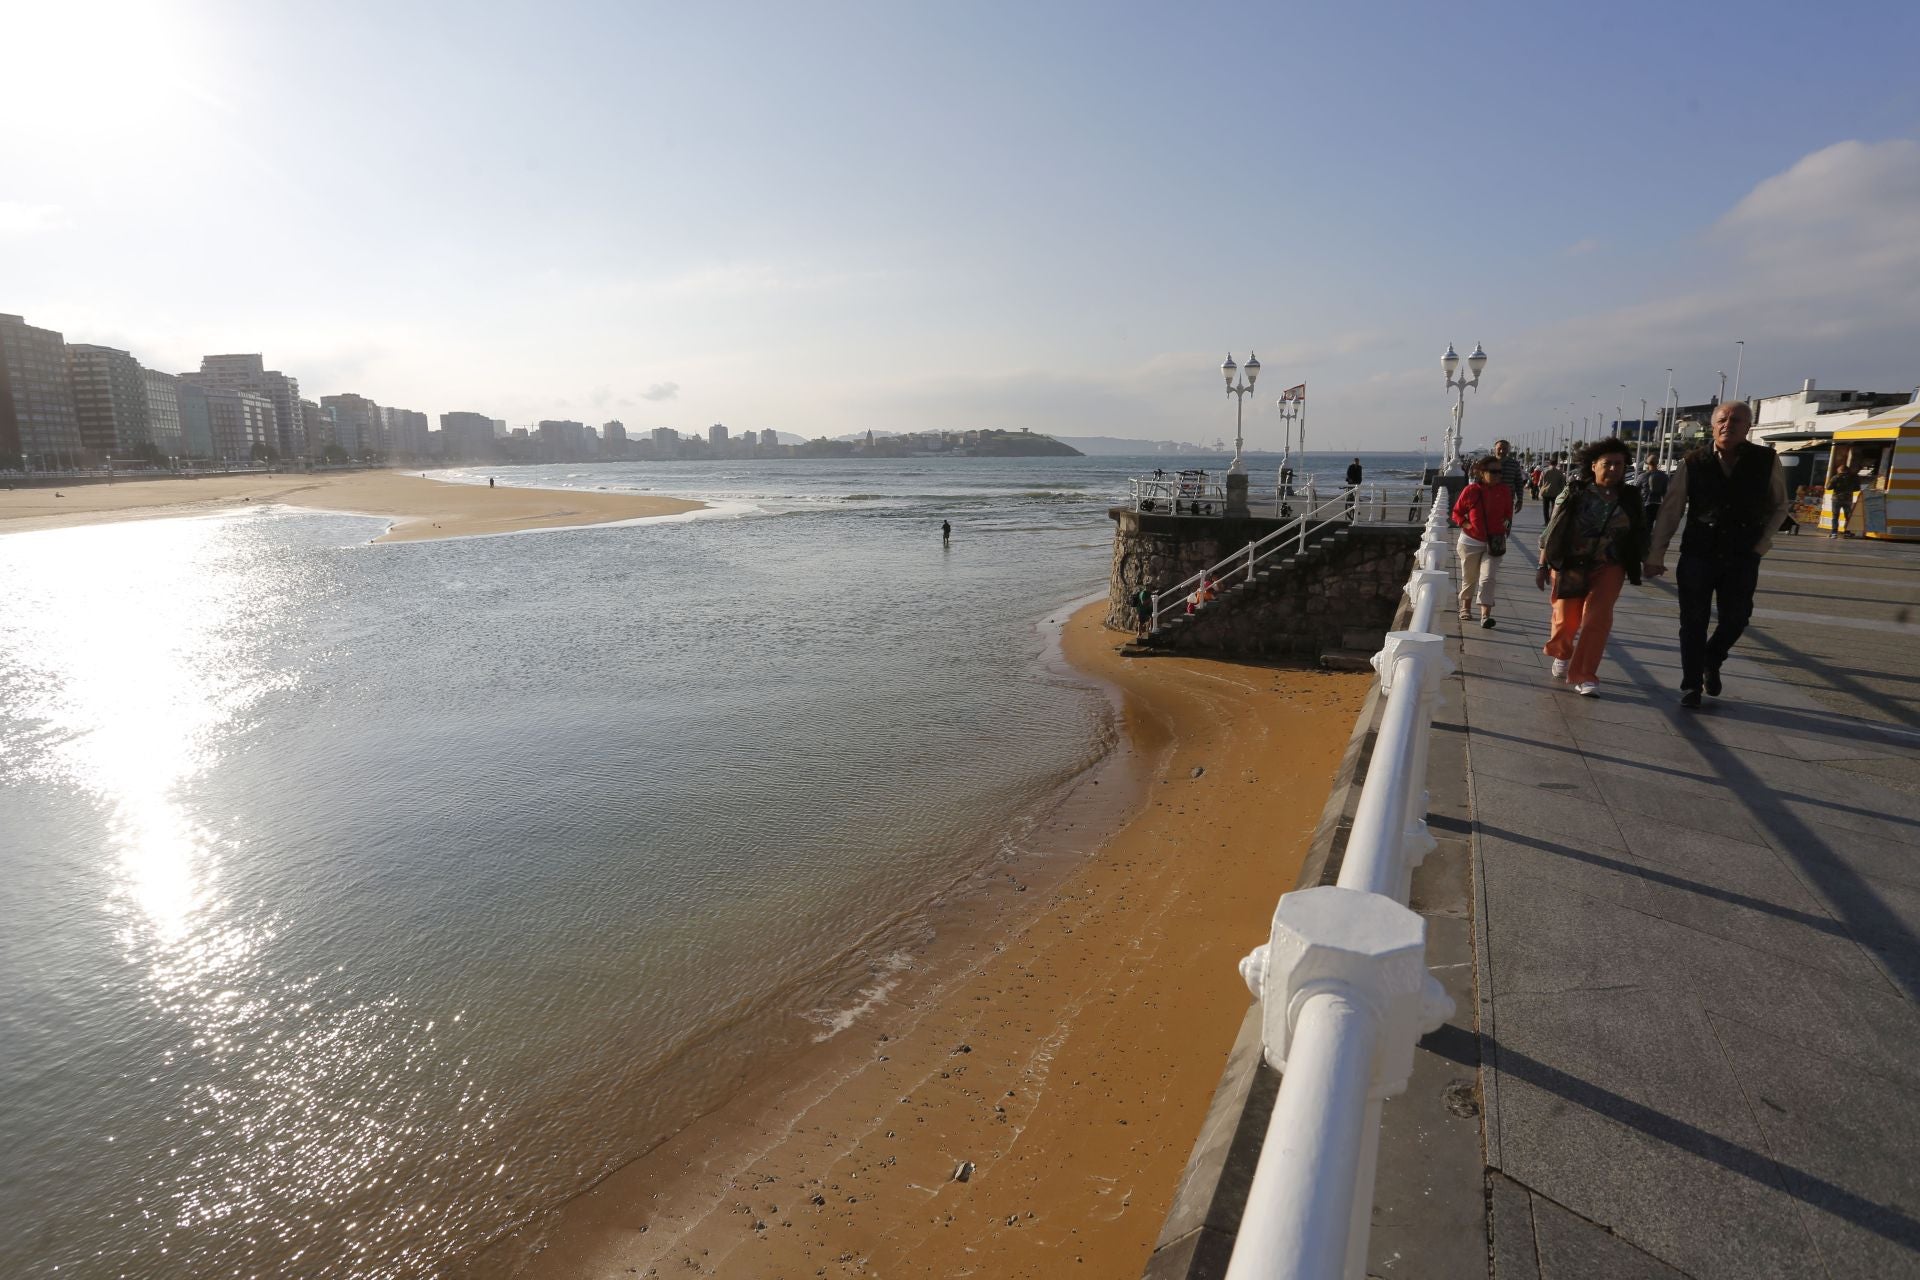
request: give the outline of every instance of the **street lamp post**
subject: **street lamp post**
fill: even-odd
[[[1252,392],[1260,369],[1257,356],[1250,352],[1249,360],[1244,367],[1244,379],[1236,385],[1236,373],[1239,368],[1230,353],[1221,367],[1225,378],[1227,393],[1236,397],[1236,439],[1234,456],[1229,468],[1229,474],[1244,474],[1245,468],[1242,457],[1243,443],[1243,409],[1245,396]]]
[[[1225,501],[1225,514],[1229,516],[1245,516],[1250,514],[1248,504],[1248,480],[1243,459],[1243,416],[1245,397],[1253,391],[1261,366],[1252,351],[1244,368],[1244,379],[1236,384],[1237,367],[1230,352],[1222,367],[1227,393],[1236,397],[1236,439],[1234,456],[1227,473]]]
[[[1480,343],[1476,343],[1475,349],[1466,359],[1467,376],[1455,377],[1460,369],[1461,359],[1450,342],[1442,361],[1446,388],[1456,390],[1456,402],[1452,409],[1452,425],[1446,440],[1443,459],[1443,474],[1451,474],[1457,466],[1462,440],[1461,425],[1464,412],[1464,392],[1470,386],[1476,389],[1488,357]]]
[[[1737,340],[1735,344],[1737,349],[1737,357],[1733,388],[1734,397],[1738,399],[1740,393],[1741,371],[1743,366],[1744,352],[1744,340]]]
[[[1291,458],[1292,431],[1295,421],[1300,425],[1300,441],[1303,457],[1305,453],[1305,390],[1290,387],[1276,402],[1285,433],[1279,475],[1283,507],[1290,491],[1293,469]]]

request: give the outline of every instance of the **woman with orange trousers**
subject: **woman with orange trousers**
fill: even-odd
[[[1648,544],[1648,531],[1639,490],[1623,483],[1631,450],[1623,441],[1612,437],[1588,447],[1577,470],[1582,473],[1561,495],[1541,539],[1536,586],[1543,590],[1552,585],[1552,627],[1544,652],[1553,660],[1552,672],[1583,696],[1598,696],[1598,671],[1611,630],[1615,604],[1625,583],[1641,584],[1641,566]]]

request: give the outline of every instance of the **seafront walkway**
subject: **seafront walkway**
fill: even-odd
[[[1679,708],[1675,594],[1668,579],[1623,592],[1597,699],[1552,682],[1544,654],[1549,602],[1533,585],[1540,506],[1528,502],[1499,575],[1495,630],[1446,619],[1460,673],[1434,731],[1465,751],[1436,751],[1436,821],[1465,761],[1459,837],[1470,844],[1488,1249],[1476,1259],[1471,1224],[1456,1215],[1445,1230],[1396,1230],[1386,1194],[1393,1161],[1419,1159],[1420,1143],[1389,1134],[1371,1272],[1384,1275],[1487,1275],[1506,1280],[1608,1277],[1920,1277],[1920,703],[1920,548],[1782,534],[1764,562],[1754,622],[1725,668],[1725,696],[1694,712]],[[1469,1037],[1440,1035],[1422,1046],[1470,1067]]]

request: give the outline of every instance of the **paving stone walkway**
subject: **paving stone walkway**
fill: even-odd
[[[1920,651],[1920,548],[1784,536],[1764,563],[1756,620],[1724,669],[1725,696],[1695,713],[1679,708],[1675,596],[1666,583],[1624,590],[1597,700],[1552,682],[1543,653],[1549,603],[1532,585],[1539,507],[1529,502],[1499,577],[1498,628],[1459,633],[1462,704],[1441,714],[1464,723],[1470,798],[1481,1062],[1493,1273],[1497,1277],[1920,1277]]]

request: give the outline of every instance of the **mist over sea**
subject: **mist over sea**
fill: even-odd
[[[0,1276],[428,1275],[635,1156],[735,1088],[746,1063],[848,1029],[889,991],[900,951],[925,940],[930,905],[1010,846],[1112,745],[1106,696],[1046,661],[1045,616],[1106,585],[1114,504],[1133,475],[1200,462],[1157,458],[750,461],[462,469],[448,479],[681,494],[720,504],[695,519],[373,547],[381,520],[280,509],[0,535],[0,1163]],[[1370,479],[1410,478],[1418,455],[1366,455]],[[1349,455],[1313,455],[1322,485],[1336,484]]]

